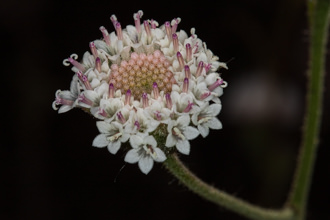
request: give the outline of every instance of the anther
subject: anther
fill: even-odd
[[[134,125],[138,131],[139,129],[140,131],[140,123],[136,120],[134,124]]]
[[[77,75],[79,79],[85,86],[87,90],[93,90],[87,78],[87,76],[83,75],[83,74],[80,70],[79,72],[78,70]]]
[[[159,95],[159,90],[156,82],[153,83],[153,88],[154,98],[157,99],[158,99]]]
[[[143,108],[145,108],[149,106],[148,102],[148,98],[147,93],[144,92],[142,95],[142,100]]]
[[[168,38],[169,41],[172,41],[172,32],[170,24],[171,23],[167,21],[166,23],[165,21],[165,28],[166,34]]]
[[[115,27],[116,32],[117,34],[118,40],[123,40],[123,35],[121,26],[119,22],[116,22]]]
[[[182,56],[180,52],[177,52],[177,58],[181,69],[185,68],[184,67],[184,61]]]
[[[179,18],[174,19],[171,21],[172,29],[172,33],[176,33],[177,27],[181,20],[181,18],[177,17]]]
[[[169,93],[168,93],[165,95],[167,108],[170,109],[172,108],[172,101]]]
[[[117,113],[118,120],[123,124],[127,121],[126,120],[120,111]]]
[[[174,52],[177,52],[179,49],[179,45],[178,38],[177,34],[174,33],[172,36],[173,42],[173,46]]]
[[[131,94],[131,90],[129,88],[126,93],[125,100],[125,105],[130,105]]]
[[[111,47],[109,46],[111,46],[110,37],[108,31],[104,28],[106,27],[102,26],[99,28],[103,35],[104,41],[106,42],[107,46]]]
[[[187,78],[185,78],[183,84],[182,92],[185,93],[189,92],[188,91],[189,85],[189,79]]]
[[[142,10],[140,10],[136,13],[134,13],[133,17],[135,22],[135,26],[138,34],[139,33],[141,32],[141,25],[140,20],[143,14]]]
[[[101,60],[98,56],[95,61],[95,67],[96,69],[100,74],[101,70]]]
[[[109,85],[108,98],[114,98],[115,88],[114,90],[114,86],[111,82]]]
[[[191,76],[190,69],[188,65],[185,65],[184,67],[185,77],[189,79],[191,78]]]
[[[211,91],[212,91],[222,84],[223,82],[223,80],[221,79],[217,79],[215,83],[214,83],[207,88]]]
[[[190,44],[188,42],[186,45],[186,59],[188,63],[192,58],[192,49]]]
[[[69,57],[68,60],[69,62],[79,70],[83,72],[85,71],[85,67],[80,63],[73,59],[74,58]]]
[[[204,64],[203,61],[200,61],[197,68],[196,74],[196,78],[200,76],[202,72]]]
[[[98,57],[98,53],[96,48],[94,42],[90,42],[89,46],[92,53],[95,59]]]
[[[195,104],[191,102],[189,101],[188,100],[188,104],[187,107],[182,111],[186,113],[187,113],[191,110],[193,105]]]

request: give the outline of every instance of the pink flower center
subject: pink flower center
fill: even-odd
[[[172,73],[169,69],[170,63],[165,57],[161,51],[157,50],[152,53],[147,55],[143,53],[139,54],[135,52],[131,53],[131,57],[128,61],[124,60],[119,64],[121,65],[113,64],[111,66],[111,74],[110,78],[109,83],[112,83],[116,90],[120,89],[123,95],[128,90],[130,90],[133,97],[137,100],[141,99],[142,94],[146,93],[150,94],[154,89],[154,83],[157,83],[158,91],[162,91],[166,94],[172,92],[172,86],[176,81]]]

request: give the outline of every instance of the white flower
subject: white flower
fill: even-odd
[[[180,153],[188,155],[190,152],[190,145],[189,140],[191,140],[195,138],[199,135],[199,131],[195,128],[191,126],[189,126],[190,120],[190,119],[189,115],[182,115],[176,120],[171,120],[168,125],[167,132],[168,130],[168,134],[165,145],[167,147],[171,147],[176,146],[177,149]]]
[[[56,99],[55,100],[52,105],[54,110],[57,110],[58,110],[58,114],[59,113],[63,113],[68,111],[75,107],[77,105],[78,97],[80,94],[80,88],[78,80],[78,76],[74,75],[70,86],[70,91],[65,91],[57,90],[55,94]],[[57,105],[61,105],[60,109],[57,108]]]
[[[120,149],[121,143],[122,143],[126,142],[129,138],[128,134],[124,132],[122,124],[115,122],[107,123],[103,121],[98,121],[97,123],[97,127],[100,133],[93,141],[92,145],[96,147],[102,148],[107,146],[108,149],[110,153],[115,154],[116,154],[119,149]]]
[[[133,135],[130,139],[130,143],[133,149],[129,150],[126,155],[124,160],[129,163],[137,163],[138,161],[138,165],[140,169],[144,174],[148,174],[152,168],[155,160],[157,162],[162,162],[166,160],[166,157],[164,153],[161,149],[157,147],[157,143],[154,137],[153,136]]]
[[[202,106],[201,107],[201,111],[196,113],[192,115],[192,121],[194,125],[196,125],[199,131],[204,138],[209,134],[209,128],[214,129],[221,129],[222,125],[218,118],[216,117],[220,112],[221,108],[221,104],[214,104],[210,105],[206,103]]]

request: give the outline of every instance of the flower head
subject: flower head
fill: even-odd
[[[218,61],[218,57],[213,54],[197,36],[193,27],[188,35],[185,31],[177,29],[182,19],[176,18],[161,25],[155,20],[141,20],[143,12],[139,11],[133,15],[134,25],[127,25],[125,29],[114,14],[110,18],[114,30],[110,34],[104,26],[99,27],[103,38],[89,43],[90,51],[84,54],[81,61],[78,61],[78,56],[73,54],[62,62],[67,66],[72,65],[72,69],[75,73],[71,83],[70,91],[57,90],[53,107],[56,111],[60,104],[59,113],[65,112],[73,108],[82,108],[98,119],[97,126],[100,133],[94,140],[92,145],[96,147],[107,147],[112,154],[116,154],[120,148],[127,152],[125,161],[131,163],[138,163],[141,171],[146,174],[152,169],[154,161],[163,162],[168,154],[177,151],[186,155],[190,153],[190,141],[200,134],[205,138],[209,133],[209,129],[219,129],[223,127],[217,117],[221,110],[220,97],[227,84],[217,71],[221,68],[227,68],[226,64]]]

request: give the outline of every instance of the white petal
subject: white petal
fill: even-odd
[[[112,129],[111,128],[110,124],[103,121],[98,121],[97,120],[96,125],[100,133],[110,133],[108,132]]]
[[[202,136],[203,137],[205,138],[209,133],[209,128],[207,126],[203,125],[198,125],[198,129]]]
[[[157,157],[153,159],[157,162],[162,162],[166,160],[166,156],[163,151],[159,148],[155,148],[154,150],[157,156]]]
[[[109,141],[107,139],[105,134],[99,134],[98,137],[97,135],[93,141],[92,146],[97,147],[104,147],[108,145],[109,143]]]
[[[119,149],[120,149],[121,143],[120,141],[115,141],[113,142],[109,142],[108,146],[107,147],[110,153],[115,154],[116,154]]]
[[[141,157],[139,153],[138,154],[138,149],[132,149],[128,151],[126,155],[124,160],[125,162],[132,163],[132,164],[138,162]]]
[[[218,118],[214,117],[213,117],[204,124],[212,129],[222,129],[222,124]]]
[[[143,157],[140,159],[138,164],[140,169],[144,174],[148,174],[152,168],[154,162],[152,158],[148,156],[144,157]]]
[[[140,136],[136,135],[134,135],[130,137],[130,143],[133,148],[138,148],[143,144],[143,140]]]
[[[184,136],[189,140],[191,140],[195,138],[199,135],[199,133],[198,129],[194,128],[196,127],[188,126],[183,132]]]
[[[188,125],[190,122],[190,118],[188,114],[185,114],[181,116],[177,119],[177,124],[180,126],[184,126],[184,127]]]
[[[219,104],[213,104],[209,106],[207,110],[207,113],[211,115],[215,116],[219,114],[221,109],[221,105]]]
[[[165,145],[167,147],[173,147],[176,143],[177,141],[172,134],[169,134],[167,137]]]
[[[187,155],[189,155],[190,151],[190,144],[188,140],[179,140],[176,145],[177,150],[181,153]]]
[[[154,137],[152,136],[148,136],[144,138],[144,143],[146,144],[148,144],[151,145],[154,149],[157,145],[157,143]]]
[[[58,111],[59,115],[60,113],[64,113],[72,109],[73,107],[74,106],[66,105],[62,105]]]

